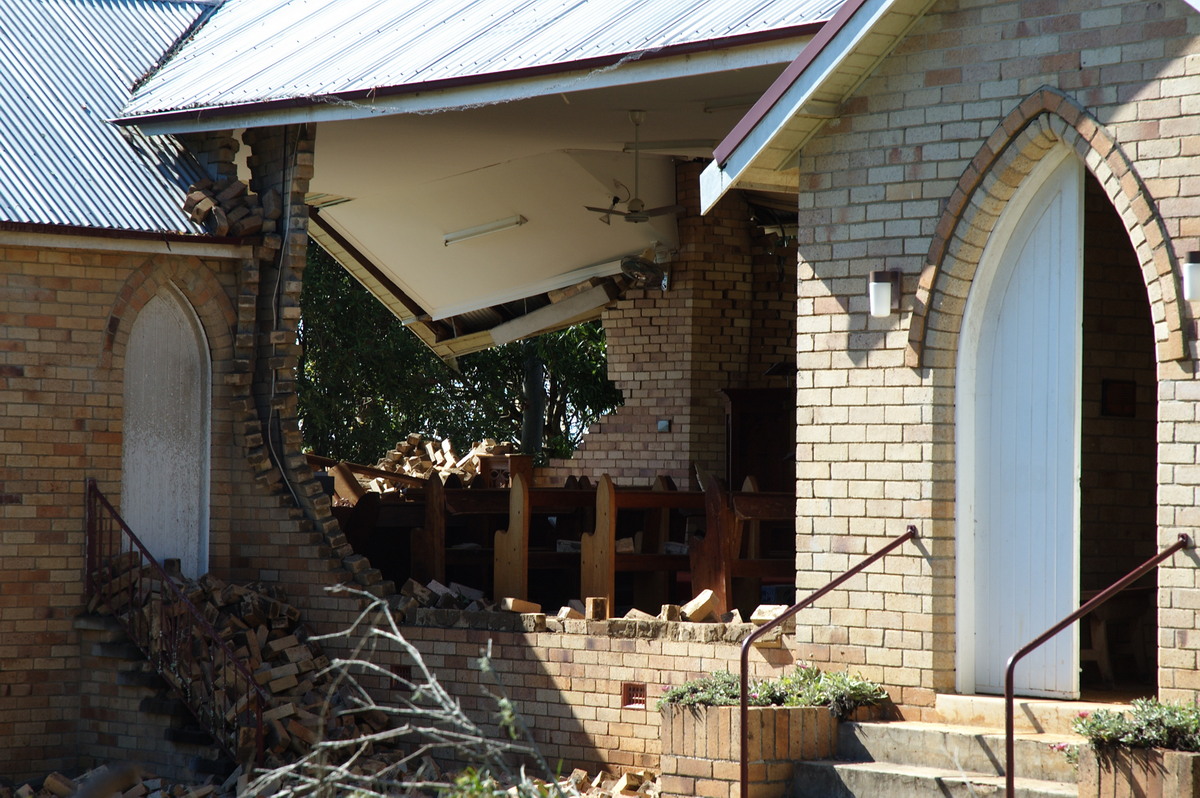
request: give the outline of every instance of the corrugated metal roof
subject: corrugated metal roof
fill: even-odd
[[[625,56],[696,46],[741,37],[765,36],[828,20],[844,0],[437,0],[227,0],[184,47],[139,90],[124,111],[126,119],[185,109],[213,108],[345,96],[362,96],[373,91],[451,85],[456,82],[520,78],[520,74],[614,61]]]
[[[133,83],[157,61],[210,3],[140,0],[3,0],[0,4],[0,156],[0,221],[151,232],[203,233],[180,209],[185,189],[199,176],[194,163],[173,138],[141,136],[135,128],[120,128],[109,122],[129,99]]]

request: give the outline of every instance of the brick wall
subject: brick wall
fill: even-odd
[[[1169,541],[1196,521],[1195,371],[1182,344],[1193,313],[1179,298],[1174,265],[1186,250],[1197,248],[1198,214],[1196,84],[1199,19],[1179,1],[1159,4],[1062,2],[1038,4],[968,0],[936,3],[833,120],[801,153],[798,351],[798,580],[814,588],[914,520],[921,526],[920,556],[894,556],[806,615],[800,636],[833,661],[853,663],[866,675],[896,687],[911,716],[921,717],[938,691],[955,691],[955,361],[965,300],[984,244],[1013,189],[1054,142],[1064,142],[1086,163],[1112,210],[1105,230],[1093,220],[1085,234],[1090,245],[1119,247],[1097,269],[1135,275],[1113,313],[1150,321],[1157,371],[1157,541]],[[1191,701],[1200,685],[1195,669],[1197,584],[1193,562],[1181,557],[1162,571],[1159,599],[1160,693]],[[866,313],[866,274],[884,266],[906,274],[901,315],[872,320]],[[1135,362],[1139,396],[1154,395],[1146,360]],[[1108,339],[1109,355],[1126,344]],[[1095,402],[1095,384],[1088,384],[1087,402]],[[1091,293],[1089,307],[1106,299]]]
[[[381,593],[390,589],[345,543],[299,453],[291,379],[306,212],[300,198],[311,170],[311,142],[299,130],[273,136],[287,148],[262,141],[258,158],[289,157],[294,163],[284,179],[278,160],[266,164],[279,178],[260,189],[294,187],[280,193],[291,200],[279,228],[244,246],[79,239],[75,248],[43,244],[36,234],[9,235],[20,244],[0,244],[0,315],[4,328],[0,392],[6,411],[0,419],[0,497],[4,518],[0,554],[0,774],[18,780],[74,768],[80,757],[105,757],[112,751],[80,717],[80,696],[108,689],[81,665],[79,641],[71,620],[83,610],[83,481],[91,476],[119,507],[121,492],[125,355],[131,329],[141,309],[160,292],[170,292],[194,310],[208,344],[211,363],[210,570],[234,581],[266,580],[280,583],[318,630],[342,627],[357,610],[357,602],[326,595],[324,588],[347,580]],[[227,134],[215,134],[201,148],[215,174],[226,174],[236,148]],[[292,477],[285,484],[278,461]]]
[[[561,762],[564,774],[579,766],[594,774],[600,766],[615,772],[647,768],[658,771],[661,752],[661,722],[655,704],[665,689],[719,670],[737,671],[741,640],[753,628],[748,624],[703,624],[614,620],[561,622],[547,618],[545,631],[515,632],[406,626],[401,630],[450,694],[459,699],[465,711],[491,736],[500,736],[494,702],[484,690],[494,690],[494,684],[480,672],[475,662],[490,640],[498,677],[527,724],[543,755],[552,766]],[[787,647],[753,649],[750,660],[752,678],[779,676],[800,662],[797,652]],[[646,686],[646,707],[622,706],[622,685],[628,681]],[[380,660],[390,666],[410,664],[402,654],[381,654]],[[376,689],[377,700],[387,701],[387,690]]]
[[[604,313],[609,376],[623,392],[624,406],[595,423],[572,460],[556,462],[539,476],[551,483],[572,472],[596,477],[604,473],[631,484],[647,484],[658,474],[669,474],[680,488],[693,487],[692,463],[715,475],[725,475],[725,405],[719,391],[726,388],[784,387],[790,385],[794,370],[793,335],[795,261],[791,246],[778,244],[751,221],[751,209],[738,197],[731,195],[705,217],[699,215],[698,177],[702,164],[682,163],[677,166],[677,200],[685,209],[679,220],[679,250],[668,259],[668,290],[633,289]],[[658,420],[670,421],[670,431],[658,432]],[[772,366],[778,366],[779,377],[764,374]]]
[[[76,721],[79,711],[80,655],[72,618],[83,610],[83,481],[93,476],[114,501],[119,503],[122,441],[122,341],[137,310],[168,281],[194,304],[214,352],[212,429],[214,453],[236,446],[227,410],[232,398],[224,379],[233,365],[220,355],[233,345],[228,322],[237,262],[172,255],[0,246],[0,314],[5,328],[3,365],[0,369],[0,398],[6,409],[0,420],[0,490],[4,503],[3,537],[0,541],[0,774],[16,779],[72,766],[77,757]],[[213,456],[212,494],[217,497],[234,493],[233,483],[248,478],[231,457]],[[211,519],[214,544],[229,539],[233,524],[226,504],[214,503]]]

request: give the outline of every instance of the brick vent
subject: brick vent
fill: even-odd
[[[647,695],[647,687],[645,683],[631,682],[623,682],[621,688],[621,704],[623,708],[645,708]]]

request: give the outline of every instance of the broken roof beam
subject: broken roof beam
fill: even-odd
[[[500,345],[541,333],[559,329],[592,318],[598,310],[619,296],[620,291],[615,282],[608,280],[601,284],[492,328],[491,335],[496,344]]]

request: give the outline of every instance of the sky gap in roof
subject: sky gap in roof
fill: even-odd
[[[171,111],[362,93],[377,89],[422,85],[545,68],[567,68],[576,63],[793,28],[829,19],[843,0],[481,0],[228,0],[181,50],[142,86],[122,114],[131,117]]]

